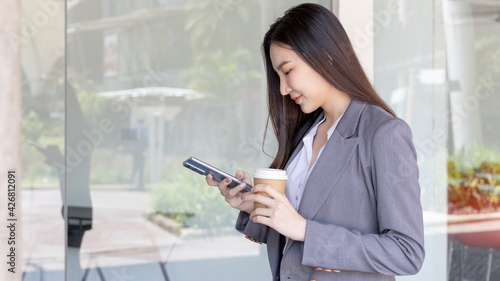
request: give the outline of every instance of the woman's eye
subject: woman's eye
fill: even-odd
[[[291,71],[292,70],[290,70],[285,72],[284,73],[286,77]]]

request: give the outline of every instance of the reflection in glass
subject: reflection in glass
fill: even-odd
[[[266,118],[265,88],[259,47],[262,34],[274,17],[299,1],[159,0],[155,1],[91,0],[22,1],[23,32],[20,43],[22,58],[22,182],[23,242],[22,264],[24,280],[65,280],[65,268],[69,278],[89,280],[235,280],[234,276],[240,276],[239,280],[267,280],[269,275],[265,249],[248,242],[233,230],[235,214],[215,190],[206,186],[203,178],[182,167],[181,162],[190,156],[196,156],[226,171],[248,170],[268,165],[271,159],[261,150]],[[374,4],[373,25],[368,24],[350,39],[359,44],[374,40],[374,83],[379,93],[412,128],[421,171],[422,203],[426,213],[426,263],[419,277],[434,280],[499,280],[498,246],[500,135],[497,124],[499,119],[500,41],[499,6],[492,1],[376,0]],[[273,155],[274,143],[269,137],[264,145],[266,153]],[[67,196],[67,239],[62,209]],[[68,80],[64,82],[66,54]],[[332,1],[317,1],[329,7]],[[67,9],[66,28],[64,21],[65,4]]]
[[[381,0],[374,1],[373,34],[365,30],[355,38],[373,38],[374,50],[374,86],[380,94],[394,110],[398,116],[406,121],[411,126],[419,167],[419,181],[421,189],[421,202],[424,213],[424,224],[426,257],[421,271],[415,276],[400,277],[396,279],[415,280],[446,280],[446,256],[446,143],[447,139],[445,105],[446,81],[444,50],[445,46],[442,41],[442,30],[439,24],[439,3],[433,0],[417,1],[400,0],[400,1]]]
[[[76,96],[74,89],[69,85],[66,92],[67,124],[71,125],[66,127],[66,140],[65,144],[66,154],[66,168],[67,172],[65,178],[65,197],[66,207],[63,212],[66,216],[67,241],[66,258],[66,276],[67,280],[79,280],[83,278],[83,273],[80,263],[80,250],[85,232],[92,228],[92,204],[90,196],[90,161],[95,145],[97,145],[101,137],[99,131],[90,128],[88,123]]]
[[[67,10],[67,88],[74,90],[77,102],[68,111],[68,129],[72,128],[77,147],[87,143],[91,144],[84,152],[90,162],[88,179],[82,170],[67,182],[68,198],[83,199],[87,196],[87,180],[90,197],[85,206],[91,209],[91,228],[84,233],[78,255],[81,272],[74,274],[88,280],[115,279],[126,280],[267,280],[270,273],[264,248],[249,242],[234,230],[236,213],[224,200],[217,189],[207,186],[204,178],[183,167],[181,162],[193,155],[233,174],[238,168],[250,171],[257,167],[269,165],[271,158],[261,151],[267,112],[260,51],[262,32],[275,17],[289,7],[303,1],[220,1],[216,0],[136,1],[101,1],[72,1]],[[74,124],[79,107],[87,127]],[[265,145],[266,153],[273,154],[273,142],[269,137]],[[331,1],[319,1],[329,7]],[[75,201],[74,206],[83,206]],[[71,147],[68,138],[67,149]]]
[[[22,64],[22,100],[23,104],[21,153],[22,169],[22,213],[23,219],[22,236],[22,260],[19,264],[22,269],[22,280],[65,280],[65,226],[62,212],[64,199],[63,188],[64,170],[64,137],[65,103],[64,90],[65,86],[64,75],[65,50],[64,33],[64,1],[22,1],[21,8],[22,27],[20,41]]]
[[[498,127],[500,99],[500,71],[497,66],[500,62],[500,25],[499,18],[500,12],[498,4],[485,2],[475,4],[456,1],[444,1],[444,13],[446,42],[448,59],[449,99],[450,156],[448,160],[448,217],[449,247],[449,280],[480,280],[495,280],[500,278],[500,266],[496,260],[500,251],[500,141]]]

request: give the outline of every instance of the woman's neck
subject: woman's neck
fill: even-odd
[[[336,122],[338,118],[344,114],[348,107],[352,99],[350,96],[345,93],[338,91],[332,95],[332,98],[326,104],[322,106],[325,116],[325,124],[331,126]]]

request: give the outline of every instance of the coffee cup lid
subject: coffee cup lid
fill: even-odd
[[[285,170],[276,169],[264,168],[259,168],[254,171],[253,176],[254,178],[267,179],[287,180],[288,178]]]

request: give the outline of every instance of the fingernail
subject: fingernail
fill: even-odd
[[[242,183],[238,186],[243,187],[247,186],[246,185],[246,183]]]
[[[228,183],[232,182],[231,181],[231,179],[227,178],[226,181]]]

